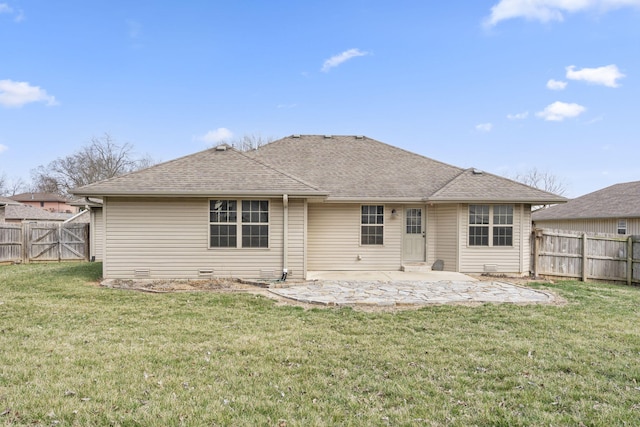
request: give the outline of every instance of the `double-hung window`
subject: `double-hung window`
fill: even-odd
[[[209,224],[210,230],[210,248],[268,248],[269,240],[269,202],[265,200],[210,200]]]
[[[626,219],[619,219],[618,221],[617,230],[617,234],[622,235],[626,235],[627,233],[627,223]]]
[[[363,205],[361,208],[361,245],[383,245],[384,227],[384,205]]]
[[[268,248],[269,220],[269,202],[264,200],[242,200],[242,248]]]
[[[513,246],[513,205],[469,205],[469,238],[468,242],[469,246]]]

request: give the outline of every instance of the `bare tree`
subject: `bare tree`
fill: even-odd
[[[33,189],[42,192],[48,192],[66,195],[71,189],[147,167],[154,163],[150,157],[135,158],[132,145],[128,143],[120,144],[116,143],[109,134],[105,133],[102,137],[93,137],[90,142],[74,154],[54,160],[45,166],[41,166],[32,171]]]
[[[567,191],[567,186],[555,175],[547,171],[540,171],[536,168],[532,168],[525,172],[515,175],[514,180],[538,189],[553,193],[561,196],[565,195]]]
[[[0,195],[7,196],[12,196],[22,192],[27,191],[28,188],[26,182],[21,178],[11,179],[7,179],[5,174],[0,175]]]
[[[221,141],[219,145],[226,144],[231,146],[241,151],[249,151],[254,150],[275,140],[271,137],[262,137],[261,135],[251,134],[245,134],[244,136],[235,138],[229,141]]]

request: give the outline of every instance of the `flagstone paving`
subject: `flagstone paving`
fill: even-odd
[[[466,303],[504,303],[527,304],[543,304],[556,302],[555,296],[550,292],[533,289],[500,281],[458,281],[452,280],[432,282],[411,280],[377,281],[359,281],[320,280],[301,284],[296,284],[286,287],[272,287],[268,290],[277,295],[305,303],[332,306],[397,306]]]

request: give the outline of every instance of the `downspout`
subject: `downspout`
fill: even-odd
[[[288,195],[283,193],[283,267],[281,280],[283,281],[286,280],[288,273],[288,219]]]

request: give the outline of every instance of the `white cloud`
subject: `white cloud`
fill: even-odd
[[[227,142],[233,137],[233,133],[228,129],[222,127],[208,132],[204,135],[200,137],[196,138],[197,139],[204,142],[217,144],[218,143]]]
[[[589,83],[602,85],[614,88],[619,86],[617,80],[626,76],[621,73],[615,64],[596,68],[584,68],[576,71],[574,65],[566,67],[566,76],[568,79],[585,81]]]
[[[516,18],[522,18],[544,22],[555,21],[564,21],[564,13],[573,13],[587,11],[595,11],[601,13],[614,9],[626,7],[640,7],[640,0],[501,0],[491,8],[491,14],[484,22],[485,26],[490,27],[495,25],[501,21]]]
[[[567,85],[567,82],[554,80],[555,79],[551,79],[547,82],[546,87],[551,90],[564,90]]]
[[[20,107],[28,103],[37,102],[45,102],[48,106],[58,105],[54,97],[48,95],[46,91],[37,86],[32,86],[27,82],[17,82],[10,80],[0,80],[0,105],[7,107]]]
[[[2,144],[0,144],[0,154],[9,149],[10,148]]]
[[[586,111],[586,107],[573,103],[567,103],[556,101],[546,107],[543,111],[536,113],[537,116],[549,121],[563,121],[564,119],[576,117]]]
[[[14,17],[14,21],[17,22],[22,22],[24,19],[24,14],[22,10],[17,10],[19,11],[14,10],[8,3],[0,3],[0,14],[16,15]]]
[[[493,126],[493,124],[491,123],[483,123],[475,126],[476,130],[480,131],[481,132],[489,132],[492,130]]]
[[[508,114],[507,117],[510,120],[522,120],[527,118],[530,112],[526,111],[525,112],[513,114]]]
[[[332,57],[326,60],[323,64],[321,71],[324,72],[328,72],[332,68],[336,67],[345,62],[351,59],[356,57],[365,56],[369,54],[368,52],[362,51],[356,48],[350,49]]]

